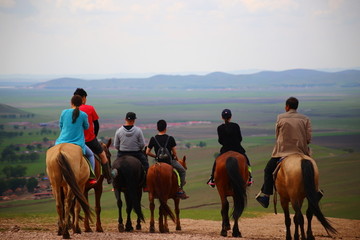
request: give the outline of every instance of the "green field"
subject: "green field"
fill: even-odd
[[[290,96],[298,97],[300,101],[299,111],[311,117],[313,128],[313,156],[317,161],[320,172],[320,186],[326,192],[321,204],[325,216],[354,219],[360,219],[360,188],[360,177],[358,173],[360,168],[360,115],[359,94],[357,89],[328,89],[325,94],[321,89],[290,89],[286,91],[267,91],[263,90],[241,91],[181,91],[171,90],[163,92],[106,90],[100,91],[89,89],[88,103],[95,106],[101,118],[100,124],[116,124],[101,129],[99,137],[112,138],[117,127],[121,125],[127,111],[135,111],[138,117],[137,125],[153,124],[161,118],[171,122],[206,121],[211,123],[168,128],[168,132],[177,139],[180,156],[186,155],[188,160],[187,183],[185,189],[191,198],[181,202],[181,216],[186,218],[220,220],[220,202],[216,189],[211,189],[205,184],[209,176],[215,153],[219,151],[220,146],[217,142],[216,128],[221,122],[220,114],[222,109],[229,108],[233,111],[233,121],[240,123],[243,135],[243,143],[252,164],[255,183],[248,191],[248,206],[243,216],[252,217],[272,211],[272,209],[263,209],[253,198],[262,185],[263,169],[270,156],[274,141],[274,126],[276,115],[284,111],[284,101]],[[0,123],[5,126],[4,131],[25,131],[22,137],[0,139],[0,152],[9,144],[28,144],[39,141],[46,137],[51,140],[56,140],[57,134],[39,135],[40,127],[14,130],[13,125],[26,121],[34,123],[52,122],[58,120],[62,109],[68,108],[73,89],[69,90],[0,89],[0,103],[9,105],[34,114],[35,118],[25,119],[0,119]],[[51,218],[55,216],[55,204],[53,200],[26,200],[13,202],[0,201],[0,217],[24,217],[39,216]],[[102,200],[102,214],[104,221],[112,221],[117,218],[117,210],[115,198],[107,184]],[[31,176],[45,171],[45,156],[42,152],[41,160],[35,163],[24,164],[27,168],[27,175]],[[146,216],[149,217],[147,194],[144,193],[142,202]],[[155,129],[143,129],[147,140],[156,133]],[[2,170],[8,163],[0,163],[0,177],[4,177]],[[194,147],[201,141],[207,142],[205,148]],[[191,143],[191,149],[184,148],[185,143]]]

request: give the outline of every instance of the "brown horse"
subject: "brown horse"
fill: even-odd
[[[92,213],[84,194],[85,185],[89,177],[89,167],[84,158],[81,147],[70,143],[63,143],[49,148],[46,154],[46,159],[47,173],[51,184],[54,197],[56,201],[56,207],[58,215],[58,235],[62,235],[64,239],[69,239],[70,235],[68,229],[72,226],[74,233],[81,233],[79,225],[80,204],[87,218],[91,218]],[[74,201],[75,199],[75,209],[73,221],[70,220],[72,211],[71,210],[74,206]]]
[[[336,233],[336,231],[324,216],[319,207],[319,201],[322,196],[318,191],[318,178],[319,180],[318,168],[315,161],[311,158],[307,156],[298,154],[292,154],[281,161],[275,182],[276,189],[280,196],[281,205],[283,209],[285,217],[286,233],[286,239],[288,240],[292,239],[290,229],[291,221],[289,211],[289,203],[290,201],[295,212],[294,218],[295,228],[294,239],[299,239],[299,226],[301,233],[301,239],[306,239],[311,240],[314,239],[311,226],[312,217],[315,215],[327,232]],[[306,214],[308,222],[307,234],[307,238],[306,238],[304,228],[304,219],[301,211],[302,203],[306,196],[308,203],[308,208]],[[275,206],[275,213],[276,211],[276,204]]]
[[[102,175],[101,166],[101,159],[97,156],[95,156],[99,159],[95,161],[95,168],[94,172],[96,177],[96,183],[92,184],[88,182],[86,183],[85,192],[85,196],[87,200],[88,198],[88,192],[92,189],[94,189],[95,195],[95,203],[96,223],[96,231],[99,232],[103,232],[103,229],[101,224],[101,220],[100,216],[101,210],[100,200],[102,195],[103,189],[103,182],[104,176]],[[108,144],[101,143],[101,145],[103,149],[106,154],[107,158],[108,161],[111,162],[111,154],[109,150],[109,148],[111,144],[111,138],[110,138],[107,143]],[[85,232],[92,232],[92,230],[89,223],[89,219],[85,216],[84,222]]]
[[[241,237],[241,233],[238,226],[238,221],[246,205],[247,201],[247,182],[249,175],[246,157],[240,153],[232,151],[229,151],[224,153],[217,157],[216,162],[216,166],[214,175],[215,181],[216,186],[221,199],[222,207],[221,211],[222,217],[222,229],[220,235],[226,237],[227,235],[227,231],[230,230],[229,213],[229,203],[227,199],[228,195],[233,197],[234,207],[232,214],[231,214],[234,220],[234,223],[232,233],[232,237]]]
[[[154,200],[158,198],[160,202],[159,211],[159,231],[162,233],[169,232],[167,221],[167,216],[169,216],[172,221],[176,222],[176,230],[181,230],[179,214],[180,214],[179,204],[180,200],[177,196],[177,192],[179,187],[177,175],[174,172],[172,166],[166,163],[156,163],[149,168],[147,175],[147,184],[149,192],[149,202],[151,214],[150,227],[150,232],[153,233],[155,232],[154,211],[155,207]],[[167,200],[171,198],[174,200],[176,218],[167,204]],[[186,161],[186,155],[178,162],[187,170]]]

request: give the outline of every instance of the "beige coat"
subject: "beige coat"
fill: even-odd
[[[309,118],[304,115],[300,114],[294,109],[290,109],[288,112],[278,115],[276,125],[276,142],[275,146],[273,150],[272,157],[284,157],[290,154],[294,153],[298,153],[310,156],[311,154],[308,145],[311,141],[311,123]]]

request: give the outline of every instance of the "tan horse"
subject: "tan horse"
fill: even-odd
[[[160,202],[159,213],[159,231],[162,233],[169,232],[167,220],[168,215],[172,221],[176,222],[176,230],[181,230],[180,219],[180,213],[179,204],[180,200],[177,196],[178,187],[178,179],[176,175],[173,170],[172,166],[166,163],[157,163],[148,168],[147,179],[147,185],[149,192],[149,202],[151,214],[150,227],[150,232],[153,233],[155,232],[155,228],[154,215],[155,205],[154,200],[158,198]],[[171,198],[174,200],[175,208],[176,218],[167,204],[167,200]],[[178,162],[187,170],[186,161],[186,155]]]
[[[83,193],[84,193],[85,185],[89,177],[89,167],[84,158],[81,147],[68,143],[63,143],[49,148],[46,154],[46,159],[47,173],[51,184],[54,197],[56,201],[56,207],[58,215],[58,235],[62,235],[64,239],[69,239],[70,235],[68,229],[72,226],[74,233],[81,233],[79,225],[80,204],[87,218],[91,218],[91,210]],[[75,198],[75,210],[73,219],[71,222],[71,211]]]
[[[103,189],[103,183],[104,177],[102,174],[101,160],[99,157],[98,160],[95,160],[95,168],[94,172],[96,177],[96,183],[92,184],[88,182],[86,183],[85,192],[85,196],[88,201],[88,192],[92,189],[94,189],[95,197],[95,203],[96,223],[96,231],[99,232],[103,232],[103,228],[102,228],[100,215],[101,211],[101,207],[100,200],[102,195]],[[108,144],[100,143],[107,157],[107,159],[111,164],[111,152],[110,154],[109,148],[111,144],[111,138],[110,138],[107,143]],[[85,216],[84,222],[85,232],[92,232],[92,230],[89,223],[89,218]]]
[[[215,181],[216,186],[221,200],[222,206],[221,212],[222,216],[222,229],[220,235],[226,237],[227,235],[227,231],[230,230],[229,213],[228,215],[229,207],[229,203],[227,199],[228,195],[233,197],[234,208],[232,214],[231,214],[234,220],[234,223],[232,233],[232,237],[241,237],[241,233],[238,227],[238,220],[242,214],[247,202],[247,182],[249,175],[246,157],[240,153],[232,151],[229,151],[224,153],[217,157],[216,162],[216,167],[214,175]]]
[[[319,207],[319,201],[322,195],[318,191],[318,182],[319,176],[317,164],[313,159],[307,156],[298,154],[292,154],[287,157],[280,163],[279,170],[276,177],[275,184],[276,189],[280,196],[281,205],[283,209],[285,217],[286,233],[286,239],[288,240],[292,239],[290,229],[291,221],[289,211],[289,203],[290,201],[295,212],[294,220],[295,228],[294,239],[299,239],[299,226],[301,233],[301,239],[307,239],[310,240],[315,239],[312,232],[311,223],[313,215],[315,215],[327,232],[336,233],[336,231],[324,216]],[[307,238],[306,238],[304,228],[304,219],[301,210],[303,201],[306,197],[308,201],[308,208],[306,214],[308,222],[307,234]],[[275,212],[276,210],[276,204],[275,206]]]

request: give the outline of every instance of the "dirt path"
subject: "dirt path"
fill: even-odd
[[[119,240],[124,239],[167,240],[208,239],[210,240],[215,239],[236,239],[231,237],[223,238],[219,235],[222,222],[216,221],[181,219],[182,231],[175,231],[175,225],[170,222],[170,229],[171,233],[166,234],[154,233],[149,233],[149,222],[144,223],[142,230],[131,233],[118,233],[116,220],[112,223],[103,224],[104,233],[84,233],[75,235],[71,234],[72,239],[92,239],[107,240],[114,239]],[[56,233],[56,222],[42,224],[38,224],[39,219],[34,218],[22,220],[19,222],[15,219],[0,219],[1,239],[62,239]],[[244,239],[258,239],[262,240],[279,239],[285,239],[285,228],[282,214],[275,215],[270,214],[259,218],[242,218],[240,221],[240,230]],[[329,218],[339,233],[331,237],[327,235],[327,233],[316,219],[314,221],[313,231],[316,239],[336,239],[351,240],[360,239],[360,220],[349,220],[345,219]],[[158,231],[158,227],[156,224],[156,231]],[[227,234],[231,236],[231,231]]]

